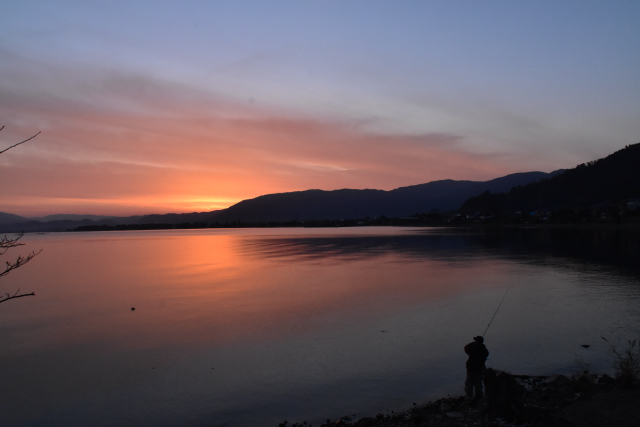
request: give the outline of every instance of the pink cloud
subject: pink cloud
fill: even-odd
[[[3,190],[4,209],[24,216],[63,212],[71,213],[128,214],[199,211],[226,207],[240,200],[270,193],[311,189],[366,188],[389,189],[441,179],[491,179],[517,170],[505,162],[506,156],[475,153],[466,149],[463,136],[441,134],[409,135],[384,135],[365,132],[359,124],[291,116],[199,92],[189,88],[161,84],[149,79],[110,79],[102,87],[91,86],[84,92],[73,96],[41,99],[21,95],[6,89],[12,96],[0,105],[0,116],[11,131],[0,136],[4,144],[10,145],[12,139],[42,130],[42,134],[28,145],[4,154],[0,160],[1,175],[11,177],[12,184]]]

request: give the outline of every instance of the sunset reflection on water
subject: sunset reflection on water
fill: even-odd
[[[45,249],[32,263],[14,272],[3,285],[36,292],[36,297],[5,303],[0,311],[0,329],[6,344],[0,352],[3,362],[12,367],[0,399],[13,407],[10,418],[13,425],[47,424],[86,425],[99,417],[103,424],[169,425],[189,418],[195,426],[217,422],[231,426],[274,425],[286,418],[311,421],[358,411],[379,411],[387,407],[400,409],[417,400],[458,392],[464,356],[459,349],[473,336],[482,332],[506,289],[512,289],[488,338],[490,361],[506,369],[540,373],[565,369],[575,360],[575,343],[603,335],[613,336],[636,325],[638,292],[629,293],[629,284],[637,283],[637,277],[594,265],[585,273],[579,261],[524,252],[481,235],[420,229],[364,228],[343,230],[329,229],[196,230],[178,231],[29,235],[23,250]],[[606,348],[592,347],[588,362],[601,367],[608,366]],[[606,279],[609,289],[593,285]],[[520,358],[520,354],[535,354],[535,358]]]
[[[138,233],[120,237],[88,235],[73,239],[41,240],[46,251],[37,268],[23,269],[21,279],[26,283],[34,283],[36,292],[42,298],[31,302],[46,311],[41,316],[83,317],[83,323],[72,326],[73,335],[60,330],[54,335],[70,342],[115,335],[134,348],[152,346],[159,342],[168,345],[192,343],[209,345],[246,339],[263,339],[290,334],[302,334],[321,327],[316,319],[328,316],[343,316],[365,322],[369,316],[400,311],[429,300],[451,296],[477,286],[503,286],[492,270],[498,267],[495,263],[470,259],[465,261],[429,259],[407,262],[406,256],[389,252],[365,253],[359,255],[315,252],[316,256],[302,256],[294,250],[298,240],[291,236],[248,236],[219,233],[203,234],[168,234]],[[470,276],[479,278],[472,285],[462,279]],[[333,237],[321,237],[325,244],[332,244]],[[45,298],[51,302],[40,307],[39,303]],[[65,315],[58,312],[59,306],[65,306]]]

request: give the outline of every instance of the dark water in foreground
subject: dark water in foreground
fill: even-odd
[[[511,230],[499,234],[447,229],[357,228],[349,229],[257,229],[29,235],[23,239],[28,245],[3,255],[5,261],[34,249],[45,249],[34,261],[0,280],[1,292],[34,291],[38,295],[0,304],[1,424],[16,426],[153,425],[274,426],[283,420],[317,422],[349,414],[369,415],[403,408],[448,394],[460,395],[464,376],[463,346],[484,330],[508,288],[508,294],[486,337],[490,366],[523,374],[571,373],[587,367],[595,371],[611,371],[612,358],[600,335],[618,344],[640,336],[640,240],[637,232],[606,230]]]

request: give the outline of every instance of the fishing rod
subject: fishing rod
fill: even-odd
[[[505,300],[507,294],[511,288],[512,287],[508,288],[504,295],[493,316],[488,324],[487,328],[486,329],[482,335],[483,338],[485,335],[492,323],[504,300]]]

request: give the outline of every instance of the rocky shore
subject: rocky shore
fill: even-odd
[[[490,426],[546,426],[623,427],[640,426],[640,384],[623,384],[609,376],[586,372],[570,377],[559,375],[547,377],[539,376],[514,375],[488,368],[485,378],[486,396],[480,402],[470,401],[463,397],[447,397],[422,405],[417,405],[407,411],[357,419],[346,417],[336,420],[328,420],[319,427],[433,427]],[[307,422],[291,424],[285,421],[279,427],[308,427]]]

